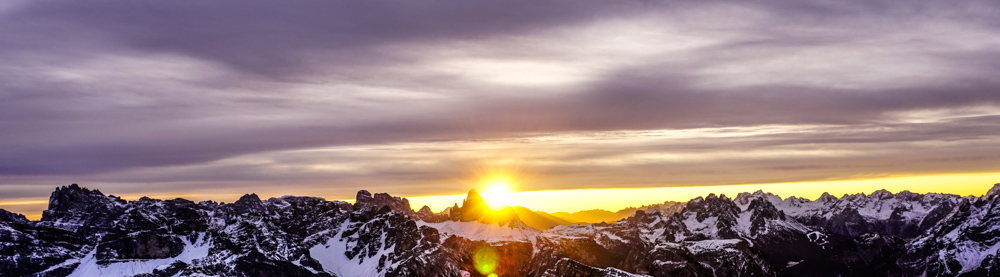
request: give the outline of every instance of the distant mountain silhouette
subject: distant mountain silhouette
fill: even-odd
[[[578,222],[573,222],[539,211],[533,211],[525,207],[519,206],[512,207],[520,220],[530,227],[541,230],[548,229],[558,225],[566,225],[575,224]]]
[[[475,189],[471,189],[464,200],[461,207],[449,209],[448,219],[466,222],[472,221],[489,224],[498,224],[502,226],[513,226],[520,221],[518,215],[513,208],[509,207],[496,211],[492,210],[486,205],[484,200],[480,194]]]
[[[629,217],[633,215],[640,210],[647,212],[659,211],[662,214],[672,214],[680,211],[683,206],[683,202],[667,201],[660,204],[645,205],[637,208],[633,207],[622,209],[616,212],[600,209],[585,210],[571,213],[565,212],[559,212],[553,213],[550,215],[575,223],[598,223],[602,222],[609,223],[613,223]]]

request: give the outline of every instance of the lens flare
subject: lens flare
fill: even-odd
[[[499,260],[496,251],[490,246],[486,244],[483,244],[476,249],[473,255],[474,268],[482,274],[489,276],[498,276],[495,272],[499,264]]]

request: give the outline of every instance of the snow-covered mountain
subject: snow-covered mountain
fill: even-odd
[[[74,185],[56,189],[41,220],[32,222],[19,215],[0,210],[0,276],[486,276],[493,273],[499,276],[1000,276],[1000,183],[982,197],[879,191],[836,198],[827,194],[815,201],[793,197],[783,199],[765,192],[741,193],[735,198],[713,194],[682,203],[637,208],[632,216],[613,223],[555,225],[559,218],[523,209],[488,210],[475,190],[462,203],[437,214],[423,208],[415,212],[405,198],[359,190],[355,203],[291,196],[262,200],[250,193],[226,205],[210,201],[196,203],[182,199],[164,200],[145,198],[129,201]]]
[[[782,199],[776,195],[759,191],[752,193],[740,193],[736,198],[736,203],[744,210],[753,199],[764,199],[771,203],[786,214],[807,225],[825,228],[833,233],[851,237],[856,237],[866,233],[877,233],[910,238],[921,235],[954,209],[961,199],[958,195],[928,193],[930,194],[919,194],[906,191],[895,194],[885,190],[878,190],[869,195],[863,193],[848,195],[838,198],[825,193],[815,201],[796,197]]]

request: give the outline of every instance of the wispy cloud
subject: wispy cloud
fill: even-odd
[[[455,194],[479,166],[517,167],[532,190],[782,182],[970,172],[996,172],[1000,86],[995,73],[1000,71],[1000,5],[995,1],[909,1],[619,2],[509,1],[502,4],[475,3],[347,2],[300,3],[171,1],[167,2],[87,1],[69,3],[23,1],[0,5],[0,116],[0,188],[7,199],[45,194],[53,186],[73,182],[89,182],[137,193],[156,190],[159,183],[182,188],[264,190],[277,183],[302,191],[390,190],[411,194]]]

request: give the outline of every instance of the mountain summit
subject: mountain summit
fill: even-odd
[[[520,221],[519,217],[512,207],[506,207],[500,210],[493,210],[488,207],[483,197],[475,189],[471,189],[463,201],[462,206],[455,209],[450,209],[450,218],[459,220],[463,222],[468,222],[472,221],[489,224],[498,224],[502,226],[515,227]]]
[[[488,273],[509,276],[1000,276],[1000,216],[999,184],[981,197],[882,191],[833,197],[827,194],[814,201],[795,197],[783,198],[762,191],[738,194],[736,198],[712,194],[679,204],[666,203],[636,209],[632,215],[615,223],[568,224],[553,216],[516,206],[492,211],[475,189],[462,202],[437,214],[424,207],[415,213],[405,198],[359,190],[355,204],[312,197],[287,196],[262,200],[255,194],[247,194],[229,205],[208,201],[197,203],[183,199],[161,200],[144,197],[132,202],[75,185],[56,188],[41,221],[29,221],[18,215],[0,210],[0,273],[4,276],[254,276],[486,276],[479,270],[485,260],[490,264]]]

